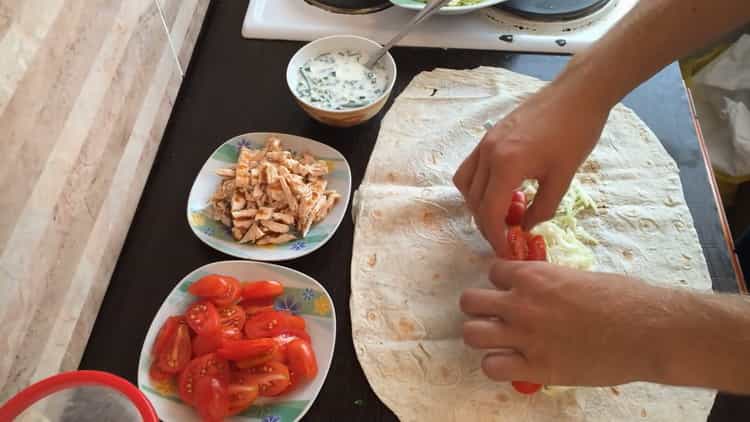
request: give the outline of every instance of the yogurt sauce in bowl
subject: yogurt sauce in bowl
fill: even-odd
[[[307,60],[299,69],[299,78],[296,88],[296,94],[304,101],[318,108],[330,110],[347,110],[366,106],[372,103],[384,93],[389,82],[388,74],[381,58],[372,69],[365,68],[365,64],[369,58],[368,54],[356,49],[346,49],[321,53]]]

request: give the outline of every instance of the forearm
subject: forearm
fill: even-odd
[[[558,79],[558,84],[570,87],[597,106],[610,108],[628,93],[668,64],[707,44],[750,20],[750,0],[649,0],[641,2],[618,24],[601,39],[584,52],[577,54]]]
[[[719,294],[697,294],[680,290],[669,291],[670,298],[667,307],[671,308],[670,315],[656,331],[661,333],[655,342],[660,368],[654,372],[656,378],[649,381],[680,385],[707,387],[735,393],[750,394],[750,365],[747,360],[750,355],[750,298],[744,296]]]

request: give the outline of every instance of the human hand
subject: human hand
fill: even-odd
[[[664,357],[669,356],[678,345],[668,341],[677,325],[682,302],[675,298],[687,293],[653,286],[620,275],[579,271],[541,262],[517,262],[498,260],[491,269],[490,279],[498,289],[466,289],[459,301],[462,311],[474,318],[464,323],[464,342],[471,347],[489,350],[482,363],[483,370],[491,379],[499,381],[522,380],[551,385],[614,385],[639,380],[664,381]]]
[[[454,177],[454,182],[465,198],[469,207],[475,216],[478,226],[500,257],[505,250],[505,217],[511,201],[512,191],[520,186],[524,179],[537,179],[540,186],[537,196],[526,214],[523,226],[527,229],[553,216],[576,171],[597,142],[608,115],[610,105],[585,98],[570,86],[552,84],[534,95],[488,131],[475,149],[460,166]]]

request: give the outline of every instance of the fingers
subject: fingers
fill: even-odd
[[[524,356],[517,352],[513,351],[498,351],[486,355],[482,362],[482,368],[484,373],[491,379],[497,381],[508,381],[528,378],[529,369],[528,364]]]
[[[485,192],[491,172],[491,168],[490,157],[486,154],[479,153],[479,160],[471,185],[467,199],[470,208],[476,215],[480,205],[484,198]]]
[[[516,281],[512,271],[517,265],[522,265],[524,264],[503,259],[496,259],[490,268],[489,279],[498,289],[507,291],[512,289]]]
[[[537,224],[550,219],[554,216],[558,205],[567,191],[573,175],[560,175],[555,172],[550,172],[548,176],[539,181],[539,190],[532,204],[527,211],[524,218],[523,225],[524,229],[528,230],[532,228]]]
[[[454,175],[453,181],[455,185],[465,198],[467,197],[471,186],[471,183],[479,161],[479,146],[477,146],[463,162]]]
[[[485,231],[485,235],[498,256],[502,256],[506,248],[505,219],[511,199],[513,189],[520,185],[522,177],[520,174],[516,173],[514,168],[509,166],[504,166],[503,163],[498,163],[493,169],[481,201],[478,207],[478,218],[482,221],[482,225]],[[503,169],[498,167],[503,165]]]
[[[507,292],[490,289],[468,288],[462,294],[460,300],[460,309],[465,313],[469,315],[483,317],[498,317],[502,318],[507,301]]]
[[[518,339],[514,338],[513,334],[506,324],[499,320],[487,319],[475,319],[464,322],[463,329],[463,336],[465,344],[473,348],[480,349],[514,349],[518,347]]]

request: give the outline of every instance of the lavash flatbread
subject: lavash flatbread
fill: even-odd
[[[402,421],[705,421],[715,396],[715,391],[635,383],[612,388],[579,388],[551,396],[543,393],[529,397],[516,394],[508,383],[495,383],[485,377],[480,368],[482,353],[464,346],[461,336],[462,315],[457,305],[461,291],[470,286],[488,286],[487,275],[493,252],[477,231],[460,195],[451,182],[453,172],[481,138],[483,122],[498,120],[543,85],[536,79],[500,69],[480,68],[469,71],[436,70],[418,75],[396,101],[384,120],[364,181],[355,197],[355,230],[351,285],[351,317],[356,354],[375,393]],[[632,111],[619,104],[612,112],[598,146],[576,176],[585,191],[599,204],[596,216],[582,217],[579,223],[598,241],[596,270],[623,273],[668,286],[687,287],[705,291],[712,289],[707,267],[680,184],[678,168],[651,131]]]

